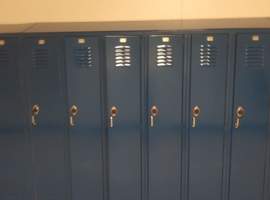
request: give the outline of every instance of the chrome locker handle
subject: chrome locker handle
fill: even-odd
[[[240,121],[245,115],[245,111],[244,107],[240,106],[238,106],[236,110],[236,111],[235,115],[236,119],[234,126],[237,130],[240,126]]]
[[[77,115],[79,111],[77,106],[76,105],[72,105],[70,108],[69,113],[69,122],[70,126],[73,126],[71,127],[75,126],[75,124],[74,119],[76,115]]]
[[[154,105],[154,107],[153,105],[150,111],[150,127],[154,127],[155,123],[155,119],[158,115],[159,111],[157,107],[157,106]]]
[[[197,126],[197,122],[201,111],[199,107],[200,106],[194,106],[192,110],[192,128],[195,128]]]
[[[150,127],[154,127],[154,116],[152,114],[150,117]]]
[[[113,118],[114,117],[110,116],[110,128],[113,128]]]
[[[36,119],[39,114],[40,110],[40,109],[39,105],[36,104],[32,106],[32,112],[31,121],[33,126],[37,126],[37,119]]]
[[[118,114],[118,110],[116,106],[112,106],[110,112],[110,120],[109,127],[112,128],[114,127],[114,119],[117,115]]]

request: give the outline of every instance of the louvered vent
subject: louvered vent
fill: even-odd
[[[163,44],[161,45],[157,45],[156,50],[156,56],[157,66],[161,67],[172,66],[173,62],[173,57],[172,46],[168,44]]]
[[[76,49],[75,50],[74,54],[76,63],[79,67],[92,67],[92,48],[89,46],[82,46],[84,47],[80,47]]]
[[[114,47],[115,55],[115,66],[118,67],[129,67],[131,64],[131,49],[129,45],[119,45]]]
[[[8,50],[5,48],[0,48],[0,67],[4,67],[8,65],[9,61],[9,59]]]
[[[259,67],[263,67],[264,65],[264,46],[260,46],[262,45],[258,46],[250,46],[246,47],[245,52],[245,63],[247,67],[251,67],[254,68]]]
[[[48,49],[46,48],[37,48],[33,50],[32,56],[33,66],[37,68],[44,68],[48,67],[49,61],[48,57],[49,57],[48,53]]]
[[[214,67],[216,65],[217,49],[216,47],[211,44],[207,43],[205,44],[201,44],[200,47],[200,66],[203,67]]]

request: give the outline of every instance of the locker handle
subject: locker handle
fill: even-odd
[[[200,110],[199,106],[194,106],[192,110],[192,128],[195,128],[197,124],[197,120],[199,117],[201,111]]]
[[[77,115],[79,111],[77,106],[76,105],[72,105],[70,108],[69,113],[69,120],[70,126],[75,126],[75,124],[74,119],[76,115]]]
[[[154,127],[154,123],[155,119],[157,116],[159,112],[158,108],[156,106],[152,106],[152,107],[150,111],[150,127]]]
[[[243,118],[245,114],[245,110],[244,107],[240,106],[238,106],[236,110],[236,118],[235,127],[236,129],[240,127],[240,122],[241,118]]]
[[[37,122],[36,118],[38,115],[40,111],[40,109],[39,105],[36,104],[32,106],[32,115],[31,119],[32,123],[33,126],[37,126]]]
[[[113,106],[110,111],[110,128],[113,128],[114,124],[114,118],[117,116],[118,110],[116,106]]]

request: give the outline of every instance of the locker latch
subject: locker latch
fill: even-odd
[[[32,106],[32,115],[31,119],[32,123],[33,126],[37,126],[37,123],[36,118],[38,115],[40,111],[40,109],[39,105],[36,104]]]
[[[110,128],[113,128],[114,124],[113,121],[116,116],[117,116],[118,110],[116,106],[113,106],[110,111]]]
[[[236,117],[235,128],[239,128],[240,126],[240,119],[244,117],[245,113],[245,110],[242,106],[238,106],[236,110]]]
[[[74,119],[76,115],[77,115],[79,111],[77,106],[76,105],[72,105],[70,108],[69,113],[69,120],[70,126],[75,126],[75,124]]]
[[[150,127],[154,127],[154,123],[155,119],[157,116],[159,112],[158,108],[156,106],[152,106],[152,107],[150,111]]]
[[[194,106],[192,110],[192,128],[195,128],[197,123],[197,120],[200,114],[200,110],[199,106]]]

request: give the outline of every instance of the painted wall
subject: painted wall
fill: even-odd
[[[143,20],[166,19],[174,19],[209,18],[221,18],[244,17],[270,17],[270,0],[186,0],[0,0],[0,24],[34,22],[68,21],[103,21],[126,20]]]

